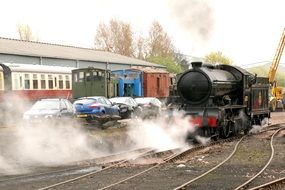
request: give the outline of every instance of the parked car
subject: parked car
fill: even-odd
[[[142,111],[142,109],[135,100],[131,97],[117,97],[109,99],[114,105],[118,105],[118,106],[120,109],[120,114],[121,118],[130,118],[134,116],[140,115]]]
[[[135,98],[135,100],[138,104],[138,105],[142,107],[142,113],[141,117],[143,118],[156,117],[160,114],[161,110],[163,104],[162,103],[159,99],[152,97],[146,97],[142,98]]]
[[[90,121],[99,117],[108,115],[111,116],[119,116],[119,108],[117,105],[113,105],[111,101],[110,101],[106,98],[102,96],[96,96],[92,97],[86,97],[80,98],[73,103],[73,104],[75,111],[75,115],[79,118],[86,118],[87,121]]]
[[[73,116],[73,106],[71,102],[69,100],[60,98],[61,99],[42,99],[35,102],[31,108],[23,114],[23,118],[24,120],[37,121],[43,121],[47,119],[51,119],[53,120],[65,118],[72,118]]]

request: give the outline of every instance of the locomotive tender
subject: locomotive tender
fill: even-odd
[[[256,76],[239,67],[227,65],[218,65],[202,64],[202,62],[192,62],[192,68],[179,75],[179,78],[177,82],[177,94],[178,108],[185,111],[187,115],[191,116],[193,124],[198,127],[197,133],[202,136],[209,137],[219,137],[226,138],[231,134],[236,135],[242,131],[247,134],[253,124],[260,125],[264,118],[269,118],[270,114],[268,102],[269,83],[267,78]]]

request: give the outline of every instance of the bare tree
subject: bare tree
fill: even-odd
[[[108,26],[103,23],[100,23],[97,29],[97,32],[95,38],[95,42],[94,44],[96,49],[99,49],[112,52],[117,53],[128,56],[134,56],[133,39],[133,33],[130,24],[119,21],[112,19],[110,21]]]
[[[173,49],[174,49],[170,38],[167,33],[163,30],[162,26],[156,21],[155,20],[152,24],[152,25],[149,32],[149,52],[150,56],[172,56],[173,54]]]
[[[19,24],[17,27],[17,32],[18,30],[19,37],[21,40],[30,41],[37,41],[39,40],[38,37],[35,36],[32,31],[31,27],[27,24]]]
[[[134,45],[135,57],[139,59],[145,60],[148,56],[148,43],[147,39],[140,35],[139,35],[135,41]]]

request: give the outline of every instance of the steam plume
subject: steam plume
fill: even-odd
[[[197,39],[203,42],[204,42],[210,39],[212,31],[214,26],[213,11],[211,6],[207,1],[203,0],[185,0],[173,1],[169,0],[168,3],[169,7],[171,10],[171,15],[179,22],[181,26],[187,30],[193,37],[195,39]]]

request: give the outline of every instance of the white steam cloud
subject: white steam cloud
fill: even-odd
[[[71,117],[70,121],[64,120],[61,122],[53,123],[49,122],[33,123],[27,123],[22,120],[23,113],[32,105],[30,103],[15,95],[11,94],[7,94],[4,98],[5,101],[1,101],[0,130],[0,173],[9,174],[28,172],[25,168],[30,168],[31,166],[52,165],[66,164],[73,161],[83,160],[99,156],[110,151],[97,149],[95,147],[96,142],[95,137],[91,139],[90,135],[79,127]]]
[[[30,126],[24,126],[19,128],[16,133],[17,145],[15,148],[15,152],[17,156],[26,162],[27,161],[34,163],[49,164],[55,164],[66,163],[78,160],[86,159],[96,155],[92,147],[88,142],[87,135],[80,130],[74,127],[69,125],[62,125],[50,126],[46,125]]]
[[[202,42],[205,42],[209,40],[211,36],[214,27],[213,10],[209,2],[204,0],[187,0],[171,1],[169,0],[168,3],[172,16],[179,22],[181,26],[187,30],[191,35],[193,39],[197,39]]]
[[[261,121],[261,125],[253,125],[251,131],[250,129],[249,133],[253,133],[254,134],[260,132],[265,126],[266,128],[266,124],[267,126],[269,121],[268,118],[265,118]]]
[[[168,149],[185,147],[189,146],[186,141],[187,136],[189,133],[193,133],[195,129],[193,125],[189,121],[189,117],[184,117],[184,112],[173,112],[173,117],[170,118],[166,115],[153,120],[144,120],[146,121],[139,120],[135,121],[131,121],[130,125],[131,127],[128,133],[133,142],[135,142],[138,147],[150,147],[155,148],[159,150],[166,150]]]

